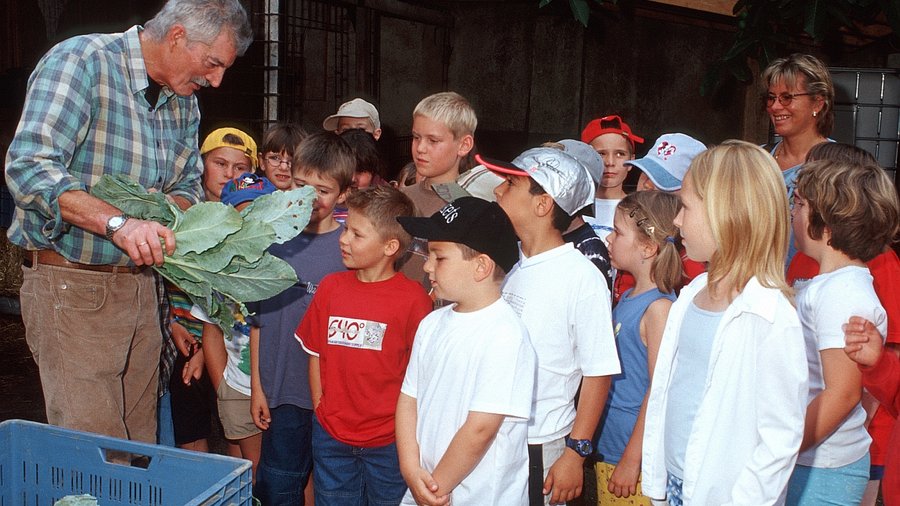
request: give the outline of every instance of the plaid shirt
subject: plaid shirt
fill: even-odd
[[[145,187],[197,202],[201,193],[200,178],[202,170],[198,147],[199,110],[195,96],[180,97],[164,86],[155,107],[148,103],[144,93],[149,84],[138,35],[141,28],[136,26],[123,33],[83,35],[66,40],[52,48],[40,61],[30,78],[23,114],[7,154],[6,181],[16,203],[14,220],[8,232],[11,242],[28,249],[49,249],[57,251],[71,261],[88,264],[127,265],[131,262],[124,253],[103,237],[63,222],[58,199],[63,192],[74,190],[88,190],[104,174],[125,174]]]

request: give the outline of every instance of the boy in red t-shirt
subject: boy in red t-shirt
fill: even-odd
[[[319,285],[311,304],[296,331],[296,336],[309,356],[309,382],[315,414],[312,431],[313,475],[316,506],[355,504],[398,504],[407,489],[401,474],[394,437],[394,419],[397,401],[419,322],[432,308],[432,301],[421,286],[395,270],[394,262],[412,240],[395,219],[400,216],[413,216],[414,208],[408,197],[392,187],[376,186],[353,193],[348,198],[348,215],[340,241],[343,263],[351,270],[327,275]]]

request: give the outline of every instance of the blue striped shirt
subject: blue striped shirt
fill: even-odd
[[[196,202],[200,199],[202,166],[198,148],[199,110],[195,96],[181,97],[164,87],[154,108],[143,95],[149,83],[139,38],[141,27],[135,26],[123,33],[83,35],[71,38],[55,46],[41,59],[29,80],[24,111],[6,158],[6,181],[16,203],[15,217],[8,233],[11,242],[28,249],[53,249],[73,262],[107,265],[129,265],[128,256],[103,237],[66,223],[62,220],[58,198],[68,190],[88,190],[104,174],[125,174],[145,187]]]

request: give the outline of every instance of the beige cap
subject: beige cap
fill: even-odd
[[[323,123],[323,129],[330,131],[337,130],[339,118],[343,117],[358,118],[367,118],[371,120],[376,130],[381,128],[380,121],[378,112],[374,105],[360,98],[354,98],[353,100],[343,103],[339,108],[336,114],[327,117]]]

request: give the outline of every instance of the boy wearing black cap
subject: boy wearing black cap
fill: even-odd
[[[507,277],[502,288],[503,296],[522,318],[536,352],[537,370],[533,416],[528,428],[529,454],[529,501],[532,505],[564,503],[580,495],[583,481],[582,463],[593,451],[591,440],[607,397],[611,376],[620,372],[611,316],[609,290],[600,272],[570,243],[565,243],[562,236],[575,214],[593,201],[593,184],[585,166],[569,154],[554,148],[543,147],[527,150],[510,163],[484,159],[476,155],[478,161],[507,179],[494,190],[499,205],[507,213],[521,242],[521,258]],[[573,401],[580,384],[581,390],[577,412]]]
[[[437,503],[527,505],[528,456],[527,451],[527,424],[530,414],[536,363],[525,327],[510,306],[501,297],[500,284],[518,258],[516,236],[508,217],[498,205],[473,197],[462,197],[448,204],[428,218],[401,218],[397,219],[410,234],[428,240],[429,256],[424,268],[438,297],[454,302],[427,315],[420,324],[398,402],[396,421],[397,442],[402,474],[410,488],[401,504],[433,504]]]

